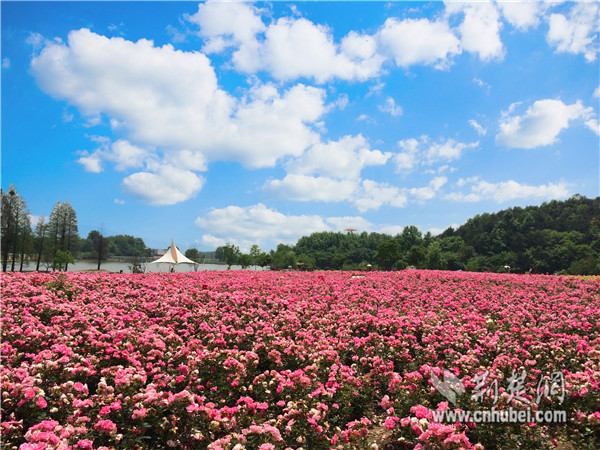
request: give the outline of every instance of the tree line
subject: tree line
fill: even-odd
[[[255,244],[244,254],[233,242],[219,247],[213,252],[201,252],[194,248],[187,249],[185,256],[199,263],[209,260],[221,261],[230,267],[237,264],[245,268],[253,266],[278,270],[285,269],[316,270],[401,270],[409,267],[429,269],[498,272],[525,272],[591,275],[600,274],[600,197],[589,199],[578,194],[567,200],[546,202],[539,206],[515,207],[497,212],[477,215],[455,229],[451,227],[436,236],[410,225],[394,236],[373,232],[318,232],[302,237],[294,244],[280,244],[268,253]],[[25,202],[12,183],[6,192],[1,190],[1,246],[2,271],[22,271],[27,260],[35,265],[35,270],[67,270],[77,257],[97,260],[99,270],[102,262],[111,256],[143,258],[152,256],[152,251],[146,247],[143,240],[129,235],[105,236],[98,230],[92,230],[85,239],[79,236],[76,212],[68,201],[56,202],[47,220],[41,216],[32,230],[31,214]]]
[[[589,199],[579,194],[567,200],[546,202],[539,206],[515,207],[497,212],[477,215],[455,229],[451,227],[435,237],[430,232],[422,233],[416,226],[407,226],[396,236],[375,232],[367,233],[318,232],[302,237],[294,244],[280,244],[267,254],[254,245],[248,254],[242,253],[236,245],[230,243],[217,249],[215,255],[230,266],[237,263],[245,267],[252,265],[269,266],[274,269],[331,270],[399,270],[409,267],[428,269],[500,272],[523,272],[591,275],[600,274],[600,197]]]
[[[68,201],[56,202],[47,220],[44,216],[38,219],[34,230],[32,227],[31,214],[24,199],[20,196],[13,184],[5,192],[0,189],[1,199],[1,247],[2,271],[22,271],[27,262],[34,265],[36,271],[45,270],[68,270],[68,265],[74,263],[76,257],[97,260],[99,270],[101,262],[112,256],[144,257],[151,255],[151,250],[147,248],[142,239],[127,235],[121,235],[105,237],[98,230],[92,230],[85,239],[79,236],[77,214]]]

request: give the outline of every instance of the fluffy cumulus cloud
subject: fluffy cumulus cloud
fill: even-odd
[[[260,17],[256,8],[249,4],[241,3],[229,3],[224,7],[222,3],[216,2],[206,2],[199,5],[197,13],[191,15],[185,14],[185,19],[198,26],[198,35],[207,41],[202,50],[207,53],[220,52],[228,47],[254,44],[256,34],[265,30],[265,26]]]
[[[384,165],[393,154],[370,149],[368,142],[361,134],[354,136],[345,136],[338,140],[315,144],[299,157],[288,162],[286,166],[288,173],[301,174],[316,174],[343,179],[355,179],[359,177],[362,169],[367,166]]]
[[[283,156],[297,156],[320,138],[313,126],[326,111],[325,93],[322,89],[299,84],[282,91],[270,84],[255,84],[239,100],[219,88],[216,76],[209,59],[201,53],[177,51],[171,46],[155,47],[153,42],[144,39],[134,42],[119,38],[106,38],[85,29],[70,32],[67,43],[46,41],[42,50],[31,62],[31,71],[41,89],[56,98],[66,101],[80,111],[83,116],[96,120],[107,117],[114,132],[127,138],[114,144],[111,152],[97,152],[83,156],[78,160],[89,171],[100,172],[102,160],[111,160],[119,171],[139,167],[149,148],[154,154],[163,153],[167,165],[190,163],[187,168],[196,171],[205,170],[209,160],[234,160],[250,167],[273,166]],[[184,176],[181,192],[195,193],[198,189],[186,189],[187,180]],[[145,172],[133,179],[147,179],[149,174]],[[159,178],[157,166],[151,170]]]
[[[461,158],[465,150],[476,148],[480,142],[466,143],[457,142],[452,139],[440,140],[436,142],[431,141],[429,137],[425,135],[420,137],[418,140],[414,138],[399,141],[397,144],[400,150],[393,158],[398,171],[408,171],[423,165],[431,166],[437,164],[454,161]]]
[[[444,176],[439,176],[432,179],[428,185],[424,187],[416,188],[411,188],[409,192],[418,202],[422,203],[426,200],[429,200],[435,197],[437,193],[443,185],[447,183],[448,179]]]
[[[598,40],[599,6],[597,2],[575,2],[568,15],[558,14],[551,14],[549,21],[549,28],[547,36],[547,40],[550,45],[556,48],[556,52],[565,52],[575,54],[583,54],[586,60],[590,62],[596,61],[598,54]]]
[[[439,68],[447,67],[452,57],[460,52],[459,40],[450,29],[448,24],[444,21],[432,22],[427,19],[408,19],[400,21],[394,18],[388,18],[378,33],[378,39],[383,52],[387,53],[394,61],[397,66],[406,68],[412,65],[433,65]]]
[[[512,180],[494,183],[488,182],[474,177],[457,184],[459,187],[470,186],[470,190],[466,193],[462,192],[454,192],[444,195],[447,199],[460,202],[477,202],[485,200],[492,200],[498,203],[502,203],[510,201],[527,199],[538,200],[565,199],[571,195],[569,185],[563,181],[556,183],[549,183],[535,186],[517,182]]]
[[[495,4],[490,2],[446,2],[446,13],[449,15],[462,14],[463,18],[462,22],[458,27],[458,31],[460,35],[460,44],[463,49],[471,53],[477,54],[481,60],[486,61],[497,59],[502,59],[504,56],[504,48],[500,36],[500,31],[502,24],[498,10]]]
[[[355,229],[359,232],[378,232],[393,235],[402,232],[402,226],[384,224],[376,225],[361,216],[351,216],[323,217],[316,215],[301,215],[284,214],[261,203],[245,207],[233,206],[212,209],[207,214],[196,219],[195,224],[204,233],[197,243],[205,248],[215,248],[230,242],[240,246],[241,250],[247,252],[254,243],[266,249],[272,248],[279,243],[294,243],[302,236],[321,231],[338,231],[342,232],[349,228]]]
[[[403,208],[407,205],[408,199],[405,190],[399,188],[388,184],[370,180],[364,180],[355,195],[354,199],[354,203],[360,212],[364,212],[373,209],[378,209],[384,205]]]
[[[534,1],[511,1],[502,0],[497,2],[504,18],[514,27],[521,31],[525,31],[531,28],[537,27],[540,23],[541,16],[543,13],[546,7],[542,2]]]
[[[383,59],[376,51],[376,46],[373,37],[351,32],[339,43],[334,42],[332,32],[325,26],[317,24],[303,18],[282,17],[267,26],[263,23],[260,10],[250,4],[210,2],[199,5],[197,14],[186,16],[186,19],[199,27],[198,34],[205,39],[204,51],[219,52],[231,46],[235,47],[232,56],[232,64],[239,70],[245,73],[253,73],[266,70],[279,80],[291,80],[300,77],[313,78],[318,82],[322,83],[334,78],[354,80],[363,80],[376,76],[380,73]]]
[[[156,173],[144,172],[138,172],[128,176],[123,181],[123,187],[125,191],[134,196],[151,205],[170,205],[178,203],[188,199],[196,195],[201,189],[204,183],[204,178],[191,171],[177,168],[170,166],[162,165]]]
[[[571,121],[579,119],[590,119],[593,114],[593,108],[585,108],[579,100],[575,104],[568,105],[557,99],[545,99],[537,101],[522,115],[511,115],[515,108],[513,104],[504,114],[500,122],[500,131],[496,137],[496,143],[509,148],[521,148],[528,149],[550,145],[557,141],[559,133],[569,127]]]
[[[257,243],[261,246],[279,242],[293,243],[301,236],[320,231],[330,230],[330,228],[320,216],[314,215],[286,215],[259,203],[248,207],[230,206],[219,209],[213,209],[203,216],[196,219],[195,224],[202,230],[206,232],[200,242],[212,248],[217,243],[222,244],[225,239],[230,239],[247,251],[251,245]]]
[[[264,188],[268,191],[274,192],[280,197],[295,201],[312,201],[335,202],[350,200],[359,185],[358,181],[345,179],[335,179],[330,177],[314,176],[298,174],[288,174],[282,179],[270,180],[265,184]]]
[[[334,38],[332,30],[325,26],[301,17],[282,17],[267,24],[262,21],[262,11],[252,5],[240,3],[207,2],[200,5],[197,14],[185,16],[187,20],[198,27],[198,34],[205,42],[203,48],[204,52],[221,52],[233,46],[231,62],[237,70],[246,73],[268,72],[277,80],[290,81],[301,77],[313,79],[319,83],[324,83],[335,78],[356,81],[364,81],[382,75],[384,63],[390,62],[405,69],[413,65],[429,65],[438,68],[448,68],[453,57],[461,52],[460,42],[445,20],[431,21],[427,19],[405,19],[389,18],[372,35],[351,31],[337,42]]]
[[[356,136],[345,136],[338,140],[314,145],[302,155],[289,161],[286,165],[287,176],[280,180],[270,180],[264,185],[265,190],[275,193],[279,196],[290,200],[301,201],[315,201],[333,202],[348,201],[354,203],[359,210],[375,209],[384,204],[403,207],[404,203],[394,200],[394,196],[399,192],[398,188],[381,185],[372,181],[361,179],[361,170],[368,166],[384,165],[393,155],[389,152],[383,152],[371,149],[366,140],[361,134]]]

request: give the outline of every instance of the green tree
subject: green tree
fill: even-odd
[[[238,258],[238,264],[241,265],[242,269],[245,269],[252,265],[253,265],[254,258],[249,254],[240,254]]]
[[[88,235],[87,239],[91,242],[92,249],[96,259],[97,263],[97,270],[100,270],[101,264],[102,261],[106,260],[109,254],[109,239],[103,236],[100,232],[96,230],[92,230]]]
[[[185,251],[185,256],[191,260],[195,262],[200,263],[202,259],[202,258],[199,251],[195,248],[190,248]]]
[[[1,220],[2,269],[6,272],[9,260],[9,255],[11,255],[11,270],[14,271],[17,260],[17,256],[21,255],[21,270],[23,265],[24,255],[31,241],[31,226],[30,215],[25,200],[20,196],[12,183],[5,193],[0,191],[2,195]]]
[[[283,244],[279,244],[276,250],[271,252],[271,268],[278,270],[296,267],[296,255],[290,246]]]
[[[42,216],[38,221],[35,229],[34,242],[34,250],[37,256],[36,267],[36,271],[39,271],[41,263],[43,262],[47,264],[51,261],[51,256],[49,253],[49,246],[47,245],[48,225],[45,218]]]
[[[252,263],[255,267],[257,265],[258,259],[262,251],[261,251],[260,247],[256,244],[255,244],[251,246],[250,253],[249,253],[252,259]]]
[[[52,266],[53,270],[60,270],[65,267],[64,271],[66,271],[69,263],[74,263],[75,260],[72,254],[68,251],[63,251],[59,249],[56,252]]]
[[[446,268],[446,263],[442,256],[441,247],[439,241],[433,241],[429,246],[427,250],[426,261],[426,265],[427,269],[436,270],[441,270]]]
[[[315,262],[314,258],[304,254],[303,254],[299,256],[298,256],[296,265],[300,268],[300,264],[302,268],[302,270],[311,271],[315,269]]]
[[[425,250],[422,246],[414,244],[410,249],[406,255],[405,260],[408,264],[414,267],[421,268],[426,256]]]
[[[400,245],[397,240],[393,239],[389,239],[380,243],[377,248],[377,252],[374,257],[380,262],[380,266],[385,270],[390,270],[395,262],[399,259],[401,254],[400,249]]]
[[[223,248],[223,256],[225,261],[228,266],[228,269],[230,269],[232,265],[236,264],[241,253],[240,252],[239,247],[231,243],[227,243]]]
[[[258,257],[257,262],[260,267],[264,269],[264,267],[265,267],[271,263],[271,256],[270,254],[263,251],[263,252],[260,253]]]
[[[48,224],[49,228],[49,234],[53,248],[53,256],[55,260],[58,251],[67,252],[73,256],[77,250],[79,242],[78,225],[76,214],[69,201],[56,203],[50,215]],[[65,262],[65,272],[68,268],[68,264],[71,262],[68,258]]]
[[[334,268],[342,270],[347,259],[347,255],[346,254],[342,252],[338,252],[333,256],[332,263]]]
[[[116,235],[108,238],[109,242],[110,252],[115,255],[131,257],[136,256],[141,257],[147,255],[147,248],[143,240],[130,235]]]

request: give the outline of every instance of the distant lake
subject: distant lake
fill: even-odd
[[[215,271],[227,270],[227,265],[215,264],[180,264],[174,266],[175,272]],[[124,273],[131,273],[131,263],[127,262],[102,262],[100,269],[117,273],[121,271]],[[97,262],[89,261],[77,261],[73,264],[69,264],[68,269],[69,272],[75,271],[92,270],[97,270]],[[170,271],[169,264],[165,263],[153,264],[145,263],[145,273],[156,272],[161,272],[165,273]],[[24,264],[24,271],[35,271],[36,264],[34,263]],[[264,270],[259,266],[250,266],[246,270]],[[233,270],[240,270],[243,268],[237,264],[230,267]],[[45,271],[45,267],[41,264],[40,271]],[[15,268],[18,270],[20,264],[16,263]],[[7,269],[10,270],[10,261]],[[268,271],[268,268],[263,269]]]

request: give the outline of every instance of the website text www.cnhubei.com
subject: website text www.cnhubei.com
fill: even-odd
[[[453,423],[458,422],[465,423],[469,422],[474,423],[566,423],[567,419],[566,411],[562,410],[541,410],[533,411],[529,408],[523,410],[511,408],[497,410],[495,406],[488,410],[476,410],[472,411],[456,410],[442,410],[432,411],[433,421],[436,422]]]

